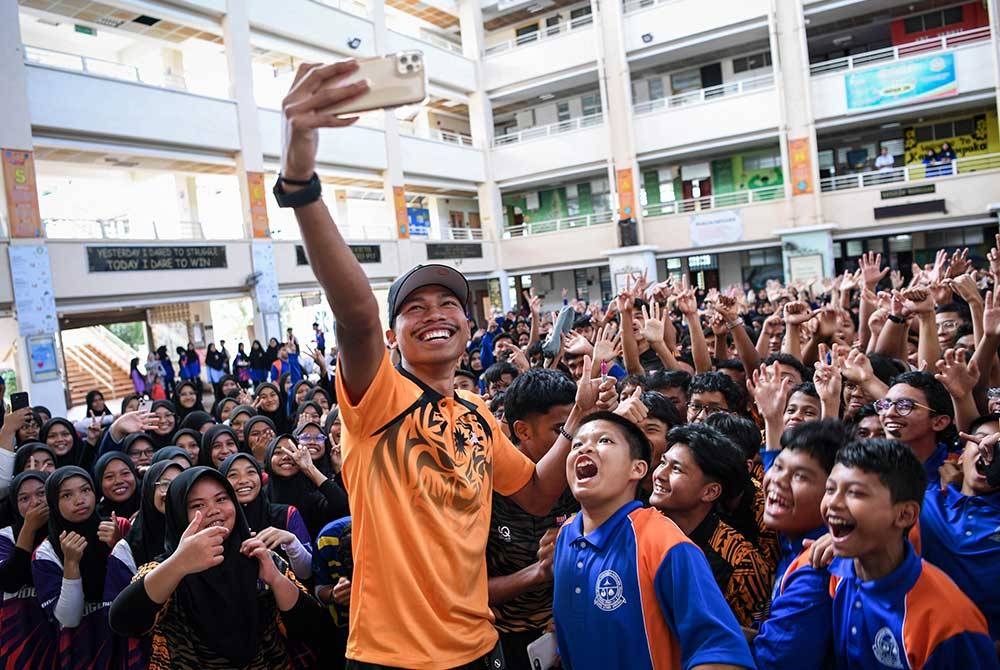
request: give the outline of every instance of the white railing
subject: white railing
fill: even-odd
[[[411,124],[399,123],[399,129],[404,133],[416,137],[452,144],[469,147],[473,147],[473,142],[472,137],[466,134],[444,130],[434,129],[417,129]]]
[[[458,55],[463,55],[463,48],[461,44],[451,41],[434,34],[421,31],[417,39]]]
[[[40,65],[90,74],[103,77],[146,84],[163,88],[169,88],[183,91],[187,90],[185,78],[181,74],[171,73],[164,73],[160,82],[145,81],[136,66],[100,59],[31,46],[24,46],[25,62]]]
[[[784,198],[784,185],[776,185],[761,188],[730,193],[713,194],[700,197],[647,205],[643,209],[643,216],[654,216],[689,213],[718,208],[724,208],[780,200]]]
[[[603,114],[599,113],[579,117],[542,126],[530,127],[511,133],[495,136],[493,142],[494,147],[503,146],[560,134],[601,125],[603,121]]]
[[[104,326],[93,326],[69,330],[62,333],[64,347],[83,347],[90,345],[94,347],[111,362],[127,372],[130,368],[130,362],[133,358],[140,357],[140,363],[145,364],[145,356],[140,356],[140,352],[126,343]]]
[[[442,228],[440,234],[440,239],[444,240],[465,241],[479,241],[484,239],[483,229],[479,228]]]
[[[338,9],[355,15],[360,17],[367,18],[370,16],[370,11],[366,3],[355,0],[311,0],[319,4]]]
[[[593,16],[588,14],[569,21],[550,26],[546,26],[537,31],[525,34],[513,39],[486,47],[484,51],[484,56],[488,56],[523,46],[529,45],[571,33],[576,30],[590,26],[593,22]]]
[[[43,219],[47,239],[102,239],[113,240],[117,239],[136,240],[146,239],[157,240],[201,240],[205,239],[201,223],[196,221],[182,221],[174,223],[160,223],[152,221],[152,235],[145,234],[141,228],[147,228],[141,224],[135,230],[132,223],[127,215],[103,219],[49,218]]]
[[[652,112],[657,110],[710,102],[718,98],[737,95],[752,91],[768,89],[774,87],[774,78],[771,74],[752,78],[687,92],[668,97],[636,103],[633,108],[634,114],[638,115]]]
[[[889,61],[895,61],[912,56],[956,47],[990,38],[990,28],[985,26],[966,31],[944,35],[836,59],[810,64],[810,75],[817,75],[846,70],[850,70],[868,65]]]
[[[958,158],[954,161],[935,165],[916,164],[882,170],[840,175],[820,179],[821,192],[830,192],[896,183],[902,183],[960,176],[985,170],[1000,170],[1000,154],[985,154]]]
[[[656,5],[677,2],[677,0],[627,0],[623,3],[624,11],[626,14],[643,9],[655,6]]]
[[[504,229],[503,235],[504,239],[527,236],[593,226],[611,223],[614,219],[615,214],[612,210],[591,214],[552,220],[529,222],[516,226],[509,226]]]

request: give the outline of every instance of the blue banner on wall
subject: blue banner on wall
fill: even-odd
[[[958,89],[954,57],[953,53],[940,53],[906,60],[850,73],[845,78],[847,111],[858,111],[950,96],[958,94]]]
[[[428,209],[410,207],[406,209],[409,222],[410,237],[422,237],[427,238],[430,234],[430,218]]]

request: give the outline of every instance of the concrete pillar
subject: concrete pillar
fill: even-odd
[[[592,9],[595,19],[596,48],[598,60],[598,73],[605,119],[611,150],[611,160],[609,164],[609,181],[617,208],[616,220],[629,219],[636,221],[636,244],[643,245],[642,215],[639,200],[639,189],[641,182],[636,155],[632,117],[632,99],[630,69],[626,56],[623,31],[623,4],[619,2],[599,2],[592,0]]]
[[[3,0],[0,4],[0,44],[4,45],[7,57],[0,60],[0,146],[3,150],[0,178],[0,213],[6,230],[11,237],[9,252],[11,272],[0,280],[13,283],[14,304],[18,312],[18,336],[15,342],[15,367],[19,389],[29,391],[30,403],[47,405],[55,415],[65,416],[67,406],[65,388],[59,372],[64,367],[57,353],[58,323],[51,277],[51,265],[45,245],[39,210],[26,80],[27,76],[19,24],[19,5],[13,0]],[[33,371],[38,369],[32,362],[54,363],[55,371],[46,379],[32,380]],[[17,277],[24,279],[25,273],[30,273],[32,282],[14,282]],[[6,194],[9,190],[14,196],[9,203]]]
[[[627,275],[645,272],[650,281],[656,281],[657,273],[657,265],[655,255],[658,247],[647,245],[645,246],[634,246],[623,248],[603,251],[602,254],[608,257],[614,295],[618,294],[626,288]]]
[[[811,102],[811,87],[805,22],[801,0],[771,0],[769,19],[770,46],[780,113],[779,137],[784,173],[786,218],[795,227],[823,224],[818,177],[818,151]]]
[[[240,191],[245,234],[251,239],[254,276],[247,281],[252,286],[251,295],[254,307],[254,329],[260,339],[275,338],[283,340],[280,324],[280,305],[273,247],[267,216],[263,158],[260,136],[257,105],[254,98],[252,72],[252,57],[248,11],[244,0],[227,0],[227,15],[222,19],[226,57],[230,80],[230,97],[236,101],[241,151],[236,154],[237,174]]]

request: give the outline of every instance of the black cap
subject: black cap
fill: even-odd
[[[462,304],[463,308],[467,313],[470,299],[470,292],[467,280],[460,272],[451,267],[439,264],[430,264],[417,266],[398,278],[390,287],[388,295],[388,312],[389,326],[394,327],[395,318],[402,304],[411,293],[425,286],[434,285],[441,285],[454,294]]]

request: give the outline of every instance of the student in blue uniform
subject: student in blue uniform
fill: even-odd
[[[739,625],[719,589],[703,553],[667,518],[636,500],[638,487],[648,471],[651,446],[642,431],[628,420],[610,412],[596,412],[583,420],[572,441],[572,448],[566,464],[566,475],[572,492],[581,505],[581,513],[563,527],[557,539],[554,562],[554,616],[562,665],[569,670],[623,668],[630,670],[680,668],[692,669],[708,665],[720,669],[755,667]]]
[[[877,439],[850,443],[840,451],[826,486],[821,510],[831,534],[835,558],[831,566],[830,592],[833,597],[833,623],[834,649],[837,667],[852,670],[973,668],[987,670],[1000,667],[983,614],[941,570],[919,558],[905,536],[918,520],[927,481],[924,466],[910,448],[897,441]]]
[[[979,608],[986,617],[993,640],[1000,640],[1000,489],[990,487],[985,477],[985,468],[1000,432],[1000,417],[994,414],[981,417],[971,424],[970,433],[977,439],[967,441],[960,460],[963,477],[960,485],[951,484],[944,488],[932,486],[926,490],[920,516],[920,532],[922,556],[925,560],[942,569]]]
[[[831,602],[828,589],[829,575],[826,569],[812,567],[809,561],[808,540],[814,540],[826,533],[820,508],[827,478],[834,465],[836,453],[847,442],[847,430],[839,420],[829,419],[803,423],[785,432],[781,439],[782,450],[766,459],[772,462],[764,477],[765,502],[764,519],[765,526],[780,533],[781,552],[769,615],[753,641],[753,653],[760,669],[806,668],[822,668],[829,657],[831,641],[830,630]]]

